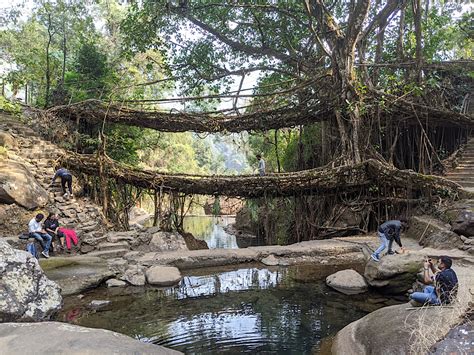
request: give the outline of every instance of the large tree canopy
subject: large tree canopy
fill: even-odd
[[[228,98],[231,81],[240,82],[238,90],[231,92],[236,116],[244,111],[238,107],[239,97],[245,97],[251,104],[243,110],[255,112],[293,102],[296,107],[303,102],[310,102],[314,111],[323,107],[331,112],[325,117],[328,121],[326,136],[338,138],[328,142],[334,155],[343,155],[346,161],[358,162],[370,151],[378,137],[373,122],[381,117],[398,117],[401,121],[391,123],[397,125],[405,121],[438,125],[464,125],[471,122],[471,118],[453,113],[461,104],[463,97],[472,87],[472,83],[461,87],[462,91],[450,96],[443,93],[447,91],[443,85],[446,72],[463,70],[464,62],[451,61],[469,53],[473,46],[468,33],[463,35],[462,25],[467,18],[455,19],[453,14],[462,7],[454,2],[410,0],[360,0],[342,1],[314,0],[275,2],[145,1],[131,5],[129,13],[122,26],[127,34],[130,51],[158,48],[168,53],[166,67],[170,79],[181,83],[181,95],[188,96],[220,92]],[[244,80],[251,72],[258,72],[260,77],[252,93],[241,91]],[[287,89],[284,95],[276,94],[283,89]],[[454,41],[449,39],[447,34],[458,39]],[[466,64],[472,69],[472,61]],[[204,96],[195,101],[204,101]]]

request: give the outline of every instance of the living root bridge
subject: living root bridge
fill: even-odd
[[[218,195],[237,197],[254,198],[266,196],[290,196],[321,193],[334,193],[338,191],[349,192],[358,188],[372,184],[388,185],[392,187],[407,188],[415,190],[433,189],[447,191],[452,194],[458,193],[460,186],[448,180],[438,177],[419,174],[412,171],[402,171],[373,160],[368,160],[359,164],[332,168],[322,168],[282,174],[272,174],[262,177],[253,175],[233,176],[213,176],[174,174],[165,174],[131,168],[119,164],[107,157],[102,157],[103,174],[120,182],[147,189],[163,189],[187,194]],[[92,176],[98,176],[100,170],[96,155],[82,155],[71,152],[61,158],[61,164],[76,172]]]
[[[48,111],[58,117],[67,118],[73,120],[82,119],[87,121],[98,122],[104,121],[153,129],[164,132],[184,132],[191,131],[205,133],[255,131],[264,131],[286,127],[292,127],[327,120],[330,116],[332,111],[330,107],[324,108],[309,108],[305,103],[298,105],[292,105],[274,109],[239,115],[218,115],[178,112],[148,111],[138,110],[113,104],[109,105],[99,100],[88,100],[74,104],[54,107]]]

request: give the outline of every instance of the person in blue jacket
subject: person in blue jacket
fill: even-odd
[[[393,250],[392,251],[393,240],[399,245],[403,253],[405,250],[403,247],[401,242],[400,235],[402,231],[407,229],[408,225],[408,221],[405,219],[401,219],[399,220],[390,220],[385,222],[379,226],[378,231],[378,235],[380,239],[381,243],[380,247],[376,250],[374,252],[371,257],[374,261],[379,262],[380,260],[380,255],[387,247],[388,249],[387,255],[395,254]]]
[[[52,179],[50,186],[54,183],[58,176],[59,177],[61,178],[61,185],[64,196],[64,197],[68,197],[71,196],[72,198],[72,176],[70,172],[66,169],[64,168],[59,168],[55,173],[55,174]],[[66,183],[68,188],[68,193],[66,190]]]

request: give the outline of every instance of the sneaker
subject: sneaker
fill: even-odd
[[[393,251],[391,250],[387,252],[387,255],[392,255],[397,254]]]
[[[377,255],[372,254],[371,257],[375,262],[379,262],[380,261],[379,257],[375,256]]]
[[[42,251],[42,253],[41,253],[45,258],[49,258],[49,253],[46,251]]]

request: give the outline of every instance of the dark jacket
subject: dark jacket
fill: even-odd
[[[59,168],[55,173],[55,174],[52,179],[52,182],[53,184],[57,177],[61,177],[62,178],[68,176],[72,176],[68,170],[63,168]]]
[[[436,292],[442,304],[449,304],[455,297],[457,293],[458,281],[456,273],[451,268],[443,270],[435,275],[435,280]]]
[[[402,224],[401,221],[397,220],[389,220],[379,226],[378,232],[384,234],[387,239],[389,240],[393,240],[401,247],[403,246],[402,245],[400,237],[400,233],[402,228]]]

